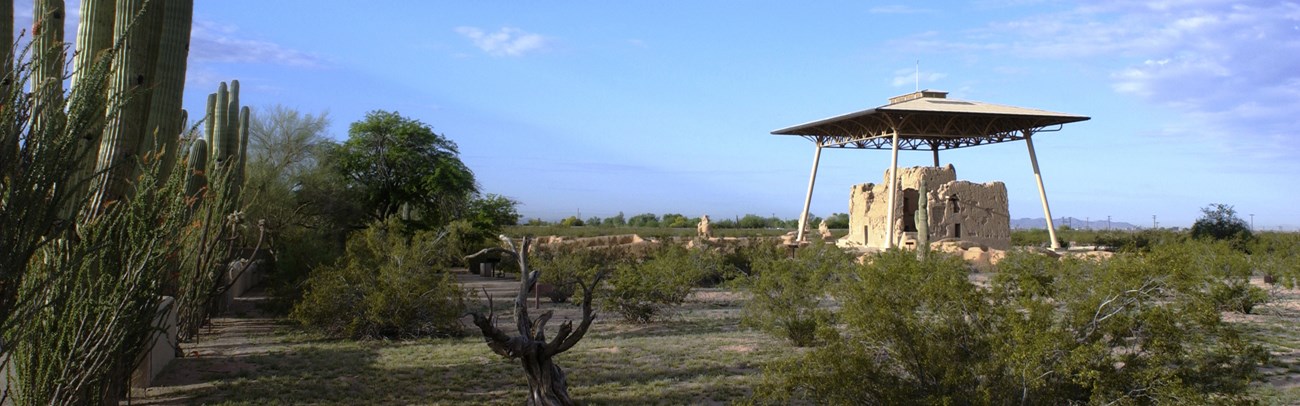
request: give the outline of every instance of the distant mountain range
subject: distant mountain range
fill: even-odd
[[[1074,229],[1081,229],[1104,230],[1108,228],[1114,230],[1135,230],[1141,227],[1126,222],[1112,221],[1108,225],[1106,219],[1088,221],[1071,217],[1064,218],[1054,218],[1054,225],[1058,228],[1064,226],[1068,226]],[[1010,226],[1013,230],[1018,229],[1046,229],[1046,220],[1043,218],[1021,218],[1010,220]]]

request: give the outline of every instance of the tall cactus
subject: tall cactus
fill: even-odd
[[[203,193],[204,189],[207,185],[207,177],[206,173],[208,157],[207,142],[201,138],[196,140],[191,144],[186,163],[186,197],[192,199],[191,208],[196,207],[198,203],[203,197]]]
[[[117,0],[115,13],[114,32],[115,37],[124,39],[123,48],[118,50],[114,56],[114,71],[109,90],[110,109],[106,113],[108,119],[100,146],[96,170],[99,178],[93,207],[101,208],[107,203],[118,199],[129,193],[132,181],[136,172],[136,163],[143,149],[152,147],[152,133],[146,135],[145,125],[148,112],[148,90],[155,85],[149,43],[157,31],[158,7],[145,7],[145,0]]]
[[[212,122],[211,145],[211,153],[214,163],[218,165],[224,165],[232,149],[227,147],[230,142],[229,126],[227,126],[229,92],[226,82],[221,82],[216,93],[215,103],[215,107],[210,109],[214,113],[206,119]]]
[[[156,57],[153,72],[155,87],[150,103],[146,128],[146,137],[156,134],[162,150],[162,168],[167,171],[174,165],[179,135],[183,132],[184,112],[181,107],[187,62],[193,11],[193,3],[189,1],[167,1],[161,3],[161,19],[159,37],[156,47]],[[168,172],[163,172],[159,179],[165,179]]]
[[[33,9],[33,47],[35,51],[34,68],[31,83],[33,93],[40,93],[38,98],[43,105],[34,106],[32,120],[34,126],[44,125],[43,117],[55,113],[52,109],[62,108],[62,97],[63,89],[62,82],[66,48],[64,42],[64,30],[65,4],[63,0],[36,0]]]
[[[251,113],[248,106],[241,107],[237,124],[239,143],[238,156],[234,169],[234,175],[232,181],[232,187],[236,197],[240,195],[245,178],[245,171],[248,159],[247,153],[249,140],[249,122]]]
[[[919,190],[918,207],[914,218],[917,231],[917,247],[920,256],[924,257],[929,250],[929,229],[928,206],[929,192],[925,178],[923,176],[920,181]]]
[[[0,100],[8,97],[10,84],[12,83],[13,67],[14,56],[13,17],[14,5],[12,0],[4,0],[0,2],[0,58],[0,77]],[[5,103],[5,101],[0,101],[0,103]]]
[[[71,86],[75,88],[82,76],[86,74],[91,70],[98,59],[104,56],[104,52],[113,46],[115,14],[115,0],[82,0],[80,7],[80,19],[77,32],[76,45],[77,51],[74,58],[74,70],[72,74]]]

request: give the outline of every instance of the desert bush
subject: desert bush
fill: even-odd
[[[407,236],[402,222],[391,218],[385,222],[373,224],[349,238],[345,255],[334,264],[316,269],[307,281],[305,294],[292,313],[293,318],[305,325],[317,328],[332,336],[357,337],[396,337],[461,334],[461,326],[458,319],[465,311],[465,294],[456,283],[453,276],[434,259],[435,252],[442,248],[433,243],[429,231]]]
[[[582,248],[564,245],[551,247],[540,247],[532,253],[532,267],[542,271],[539,282],[550,285],[552,289],[545,295],[553,302],[560,303],[565,302],[577,291],[579,282],[593,280],[598,272],[611,272],[620,264],[632,261],[633,257],[627,250],[619,247],[590,247]]]
[[[919,261],[912,252],[894,250],[877,255],[839,280],[828,291],[843,304],[837,315],[841,328],[819,330],[827,344],[769,367],[755,394],[758,402],[786,403],[799,396],[823,404],[1058,404],[1091,403],[1152,404],[1174,402],[1193,404],[1250,402],[1242,393],[1268,355],[1261,347],[1246,342],[1237,328],[1222,321],[1218,310],[1200,291],[1180,288],[1196,284],[1194,269],[1177,276],[1152,256],[1124,255],[1107,262],[1059,261],[1017,251],[998,264],[998,272],[985,288],[968,282],[966,266],[959,260],[935,254]]]
[[[740,276],[751,276],[755,274],[754,264],[788,257],[788,248],[775,239],[747,239],[735,244],[722,245],[718,247],[723,257],[724,264],[732,269]]]
[[[1234,242],[1228,241],[1193,240],[1180,243],[1157,245],[1141,255],[1145,263],[1151,265],[1150,271],[1166,277],[1166,284],[1188,296],[1198,296],[1206,300],[1218,310],[1248,313],[1254,306],[1268,301],[1269,297],[1263,289],[1251,285],[1249,280],[1253,272],[1250,258],[1234,246]]]
[[[706,275],[716,272],[722,272],[723,263],[719,254],[708,250],[689,250],[681,246],[670,244],[662,248],[645,261],[620,263],[615,269],[600,295],[605,308],[617,312],[627,321],[641,323],[650,322],[669,314],[671,307],[682,304],[693,287]]]
[[[1294,288],[1300,278],[1300,233],[1265,232],[1257,234],[1249,249],[1251,265],[1257,273],[1270,277],[1277,283],[1290,288]]]
[[[742,324],[790,340],[793,345],[801,347],[815,344],[817,329],[827,326],[831,321],[831,312],[820,305],[828,287],[836,276],[855,266],[854,258],[835,246],[826,244],[817,244],[799,250],[795,258],[786,258],[782,256],[760,256],[752,262],[753,271],[748,277],[737,280],[740,286],[752,296],[743,310]]]

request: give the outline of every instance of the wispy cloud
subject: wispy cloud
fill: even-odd
[[[896,4],[894,5],[888,5],[871,7],[868,11],[869,13],[878,14],[913,14],[934,12],[930,9],[918,8],[907,5]]]
[[[240,38],[238,28],[207,21],[195,21],[192,27],[190,56],[191,60],[213,62],[238,63],[255,63],[274,64],[301,67],[316,67],[324,65],[324,61],[316,55],[293,49],[268,41]]]
[[[456,32],[469,39],[476,47],[493,56],[521,56],[527,53],[546,49],[548,42],[547,38],[539,34],[531,33],[512,27],[504,27],[494,32],[489,33],[475,27],[462,26],[455,28]]]
[[[1127,94],[1177,110],[1197,125],[1184,130],[1201,135],[1212,135],[1238,151],[1262,158],[1272,158],[1279,154],[1300,154],[1300,82],[1300,4],[1289,1],[1234,2],[1225,0],[1185,0],[1173,2],[1097,2],[1054,14],[1028,16],[1020,20],[1004,21],[961,33],[925,33],[901,40],[909,46],[940,52],[995,54],[1012,57],[1088,60],[1110,65],[1111,87],[1118,93]]]

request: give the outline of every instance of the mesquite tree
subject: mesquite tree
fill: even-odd
[[[499,238],[511,248],[506,252],[517,259],[521,272],[520,287],[514,301],[515,320],[519,336],[511,337],[496,327],[491,298],[489,295],[489,314],[485,317],[477,313],[472,313],[474,324],[480,328],[487,344],[494,352],[508,358],[519,359],[527,375],[530,390],[526,405],[574,405],[568,393],[565,373],[552,361],[553,357],[570,349],[584,336],[595,317],[592,306],[592,293],[605,274],[597,273],[589,283],[578,281],[583,290],[582,309],[582,320],[575,330],[571,320],[563,323],[554,337],[548,342],[543,329],[553,313],[549,311],[532,320],[527,313],[527,298],[540,276],[540,271],[528,269],[527,259],[531,238],[523,238],[522,246],[517,251],[513,240],[503,235]]]

